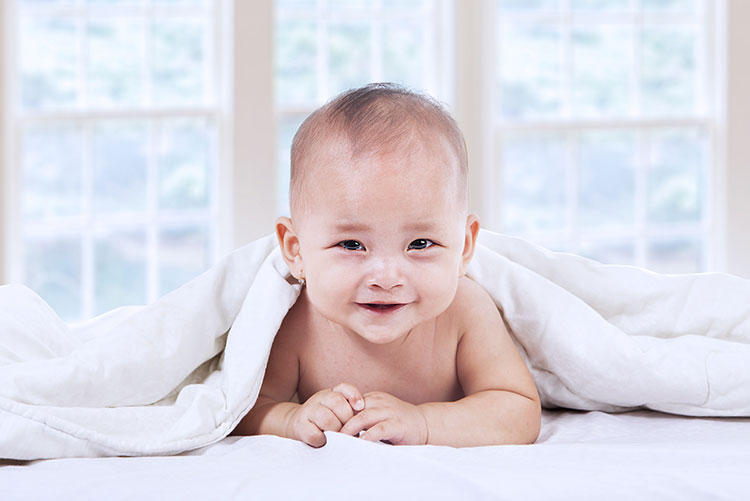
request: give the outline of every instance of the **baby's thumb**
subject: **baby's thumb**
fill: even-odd
[[[358,389],[352,385],[347,383],[341,383],[332,389],[332,391],[342,394],[347,400],[354,411],[360,411],[364,409],[365,405],[364,399]]]

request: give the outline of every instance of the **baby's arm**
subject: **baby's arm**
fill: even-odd
[[[385,392],[373,392],[365,394],[365,409],[346,423],[340,432],[350,434],[367,429],[362,438],[375,441],[386,440],[395,444],[436,444],[458,446],[469,446],[534,443],[539,431],[541,409],[537,391],[532,378],[510,337],[494,302],[482,288],[471,280],[463,279],[452,308],[456,307],[463,333],[457,348],[456,362],[459,381],[466,397],[454,402],[435,402],[413,405]]]
[[[254,406],[238,425],[232,433],[236,435],[270,434],[300,440],[317,448],[327,443],[323,431],[339,431],[344,423],[354,415],[355,409],[360,410],[364,405],[363,398],[354,386],[342,383],[331,389],[324,389],[314,394],[301,405],[290,401],[296,391],[299,378],[299,364],[295,341],[289,328],[282,326],[273,344],[260,393]]]
[[[464,331],[458,346],[456,358],[458,377],[466,398],[452,403],[426,403],[419,406],[428,424],[429,443],[459,446],[511,444],[526,444],[535,442],[540,429],[541,409],[539,397],[533,380],[506,328],[497,307],[486,291],[473,281],[465,279],[461,297],[459,298]]]

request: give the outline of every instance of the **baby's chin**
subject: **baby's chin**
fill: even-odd
[[[361,343],[363,342],[368,345],[379,346],[386,346],[390,344],[400,343],[413,331],[416,326],[414,322],[387,322],[380,325],[365,325],[361,322],[337,322],[337,320],[328,318],[331,322],[339,327],[350,336]]]

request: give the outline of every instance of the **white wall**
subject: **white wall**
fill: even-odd
[[[728,272],[750,279],[750,29],[750,2],[746,0],[729,0],[727,4],[726,17],[727,40],[726,53],[726,99],[725,103],[726,121],[725,151],[726,165],[726,197],[724,201],[724,209],[726,216],[724,231],[726,246],[726,268]]]
[[[7,195],[8,188],[6,184],[9,167],[7,159],[9,154],[6,143],[8,114],[7,109],[7,89],[6,52],[7,48],[6,39],[8,32],[2,28],[7,14],[7,2],[0,0],[0,284],[6,283],[7,272],[6,268],[8,260],[7,247],[8,210],[7,206],[8,202]]]
[[[228,105],[233,121],[230,134],[231,172],[223,181],[230,183],[229,189],[222,192],[231,194],[232,201],[229,213],[231,218],[232,238],[231,247],[237,247],[273,232],[276,207],[276,139],[277,131],[273,87],[273,0],[255,0],[251,2],[235,1],[229,18],[233,24],[234,52],[231,57],[233,74],[229,81],[231,101]]]

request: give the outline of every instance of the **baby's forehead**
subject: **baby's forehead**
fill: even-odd
[[[366,173],[365,169],[393,167],[401,167],[413,173],[434,174],[434,168],[445,170],[442,174],[452,171],[460,174],[460,162],[448,139],[437,131],[432,134],[413,133],[386,141],[382,140],[369,141],[365,138],[352,138],[344,133],[332,131],[332,133],[322,138],[308,152],[308,159],[304,163],[304,168],[312,173],[323,171],[331,167],[339,167],[338,172],[329,172],[328,175],[340,175],[347,176]]]

